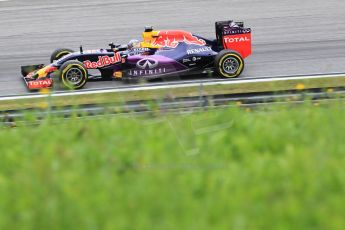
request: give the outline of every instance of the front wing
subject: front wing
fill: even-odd
[[[39,70],[45,66],[41,64],[42,65],[37,65],[23,66],[21,67],[21,71],[24,81],[26,85],[29,90],[35,90],[47,88],[52,88],[53,86],[53,81],[52,79],[47,77],[43,78],[40,78],[36,79],[32,78],[32,77],[38,69]]]

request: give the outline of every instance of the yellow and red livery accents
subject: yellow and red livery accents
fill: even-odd
[[[251,55],[252,53],[252,41],[251,32],[249,32],[247,33],[240,34],[228,35],[223,37],[223,44],[224,48],[229,50],[233,50],[239,53],[242,57],[244,59]]]
[[[29,90],[41,89],[46,88],[51,88],[53,84],[53,80],[49,78],[45,78],[47,79],[41,79],[30,81],[27,82],[27,86]]]
[[[165,31],[160,31],[156,32],[154,36],[152,38],[152,45],[155,46],[165,47],[176,48],[177,46],[180,42],[184,42],[188,44],[198,45],[202,46],[206,45],[206,41],[195,36],[192,33],[180,30],[169,30]],[[145,38],[144,41],[146,41]]]

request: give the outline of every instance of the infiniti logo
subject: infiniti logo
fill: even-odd
[[[136,66],[141,69],[153,69],[157,67],[159,63],[156,60],[148,58],[144,58],[146,59],[143,59],[137,62]]]

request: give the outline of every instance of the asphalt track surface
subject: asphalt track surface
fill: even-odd
[[[145,25],[152,25],[157,29],[184,29],[205,37],[214,38],[214,21],[232,19],[245,22],[246,26],[251,27],[253,31],[253,48],[254,54],[246,60],[246,68],[241,77],[245,78],[345,72],[345,0],[339,0],[187,0],[160,0],[156,1],[150,0],[95,0],[91,1],[73,0],[0,0],[0,96],[28,93],[20,77],[20,65],[48,63],[51,52],[58,47],[70,48],[78,50],[81,43],[87,49],[106,48],[109,42],[126,43],[133,38],[139,39]],[[122,86],[120,81],[111,82],[93,82],[86,85],[87,89]],[[177,80],[183,81],[187,79],[176,79],[172,80],[163,80],[166,85]]]

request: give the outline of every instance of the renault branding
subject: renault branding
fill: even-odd
[[[187,50],[187,54],[189,55],[193,54],[197,54],[205,52],[209,52],[213,50],[209,47],[201,47],[203,48],[191,49]]]

